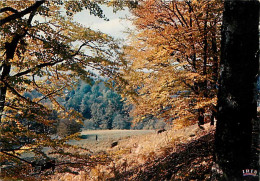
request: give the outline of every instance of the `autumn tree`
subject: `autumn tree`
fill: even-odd
[[[162,117],[166,119],[173,118],[180,121],[183,125],[194,123],[195,108],[196,109],[209,107],[216,102],[216,93],[219,64],[219,54],[220,32],[222,5],[221,1],[170,1],[153,0],[149,1],[138,1],[138,7],[132,10],[134,16],[133,20],[139,33],[130,35],[132,39],[130,45],[125,47],[125,56],[127,64],[122,68],[124,72],[122,81],[124,86],[125,95],[130,103],[135,104],[134,115],[138,115],[140,120],[145,115],[151,114],[158,117]]]
[[[51,148],[54,154],[63,154],[63,160],[69,159],[72,154],[65,154],[67,145],[64,143],[72,137],[67,137],[58,140],[51,138],[49,132],[44,131],[40,133],[35,132],[27,126],[24,122],[35,122],[48,127],[52,126],[55,121],[52,116],[49,116],[55,109],[60,120],[65,118],[80,122],[80,115],[72,112],[67,112],[61,104],[56,100],[57,96],[63,96],[63,90],[74,85],[78,79],[88,80],[94,74],[89,70],[97,70],[100,74],[109,75],[113,71],[113,66],[117,58],[118,47],[111,37],[98,31],[94,31],[80,24],[73,21],[73,15],[78,12],[87,9],[89,13],[104,19],[106,19],[101,9],[97,3],[89,0],[75,1],[48,1],[44,0],[30,1],[8,1],[0,1],[0,34],[1,38],[0,42],[1,48],[0,52],[1,56],[0,73],[0,125],[1,138],[0,147],[1,163],[7,163],[12,165],[11,169],[7,169],[6,175],[17,173],[16,169],[20,168],[25,165],[36,166],[18,156],[23,151],[29,151],[35,154],[35,158],[46,158],[50,156],[44,153],[42,148],[47,147]],[[81,156],[78,162],[87,165],[92,164],[87,154],[85,158]],[[24,93],[34,91],[39,93],[41,96],[34,98],[26,97]],[[24,177],[27,173],[17,171]],[[79,159],[74,154],[74,159]]]
[[[243,180],[247,178],[243,176],[243,169],[245,173],[247,169],[254,169],[253,174],[257,169],[259,175],[259,150],[252,148],[252,133],[253,123],[257,123],[257,100],[256,95],[257,90],[256,85],[259,68],[259,1],[231,1],[227,0],[225,3],[225,7],[223,17],[223,22],[221,48],[221,60],[220,64],[221,68],[220,75],[220,84],[218,96],[218,118],[216,132],[216,160],[223,172],[222,179],[225,180]],[[257,132],[256,138],[259,139],[259,132]],[[259,180],[256,176],[254,179]]]

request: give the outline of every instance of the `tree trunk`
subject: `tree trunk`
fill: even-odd
[[[14,36],[11,42],[6,42],[4,47],[5,51],[6,57],[4,62],[2,62],[2,66],[0,67],[0,71],[3,70],[0,74],[0,124],[1,122],[2,116],[4,113],[5,102],[7,90],[7,86],[6,86],[5,82],[8,82],[9,75],[11,71],[11,65],[10,60],[14,59],[15,52],[17,48],[19,42],[27,33],[27,29],[25,28],[26,29],[21,29],[23,33],[22,33],[18,31],[17,32]],[[6,18],[2,19],[0,24],[1,26],[5,24],[6,23],[13,21],[22,17],[27,14],[30,14],[26,25],[28,26],[27,28],[31,26],[31,24],[32,20],[35,15],[36,11],[46,0],[41,0],[34,2],[36,3],[21,12],[17,12],[14,14],[10,15]]]
[[[216,31],[217,27],[216,29],[217,23],[215,19],[214,28],[215,29],[212,33],[212,45],[213,59],[213,63],[212,74],[213,86],[215,90],[217,86],[218,76],[219,69],[218,64],[218,55],[217,44]]]
[[[207,58],[208,51],[207,53],[208,49],[207,34],[208,32],[207,27],[208,11],[207,9],[206,16],[204,24],[204,30],[203,37],[204,35],[203,39],[204,37],[203,43],[204,47],[203,48],[203,75],[206,75],[207,73],[207,60],[208,56]]]
[[[5,102],[6,95],[7,89],[7,87],[1,82],[0,92],[0,122],[1,124],[1,119],[4,112]],[[11,66],[9,65],[4,64],[2,70],[3,68],[3,71],[1,77],[1,81],[4,80],[5,80],[8,75],[9,75],[11,68]]]
[[[2,64],[1,69],[2,67],[2,71],[0,77],[1,84],[0,91],[0,123],[4,111],[7,88],[4,82],[6,82],[10,73],[11,69],[11,65],[9,61],[14,58],[15,51],[17,47],[19,41],[21,37],[21,36],[17,34],[17,36],[16,34],[11,42],[11,43],[6,42],[5,44],[6,56],[5,60]]]
[[[241,180],[247,178],[243,176],[243,169],[257,169],[258,166],[253,164],[251,146],[252,148],[252,123],[256,116],[257,112],[256,85],[259,62],[258,50],[259,46],[259,33],[258,29],[259,21],[259,2],[256,0],[246,1],[226,0],[224,7],[221,48],[220,77],[219,83],[220,85],[218,95],[218,119],[217,123],[215,144],[216,148],[216,161],[223,172],[222,178],[219,180]],[[259,180],[255,176],[254,179]]]

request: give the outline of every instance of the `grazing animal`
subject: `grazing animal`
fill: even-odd
[[[166,131],[164,128],[162,129],[157,130],[157,134],[159,134]]]
[[[118,142],[116,141],[111,144],[111,148],[112,148],[118,145]]]

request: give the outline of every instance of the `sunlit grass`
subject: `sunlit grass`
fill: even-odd
[[[89,135],[88,139],[84,139],[73,143],[85,147],[87,147],[95,153],[99,154],[105,153],[109,155],[113,160],[109,163],[104,165],[100,165],[100,164],[95,167],[81,172],[77,175],[68,174],[56,174],[51,180],[74,180],[84,181],[87,180],[105,180],[112,177],[116,176],[116,174],[125,172],[134,168],[138,167],[142,168],[142,164],[155,160],[156,158],[163,157],[170,153],[178,151],[178,145],[181,143],[187,143],[207,133],[215,128],[210,126],[209,123],[204,125],[205,130],[200,129],[197,125],[193,125],[183,129],[179,130],[169,130],[163,133],[157,134],[155,130],[110,130],[88,131],[83,131],[81,135]],[[112,148],[111,147],[111,143],[114,141],[118,141],[118,145]],[[96,140],[96,135],[98,135],[98,140]]]

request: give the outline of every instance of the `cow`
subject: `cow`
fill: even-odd
[[[166,131],[164,128],[162,129],[157,130],[157,134],[159,134]]]
[[[118,141],[116,141],[111,144],[111,148],[112,148],[118,145]]]

